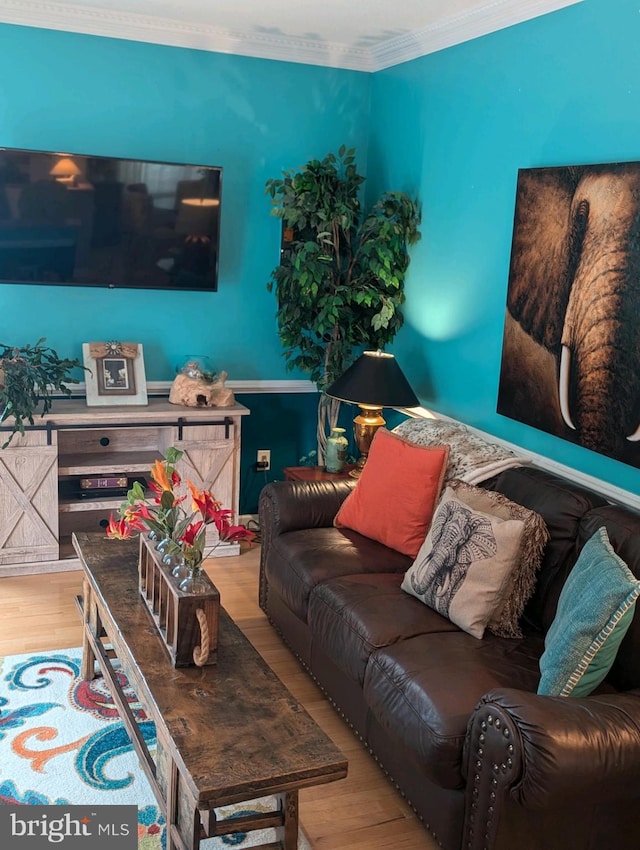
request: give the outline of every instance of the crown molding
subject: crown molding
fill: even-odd
[[[192,23],[182,20],[66,3],[35,0],[0,0],[0,21],[5,23],[152,43],[266,59],[366,71],[373,71],[369,49],[274,33],[255,31],[240,31]],[[176,10],[180,1],[176,0]]]
[[[370,48],[266,32],[233,30],[191,23],[181,20],[61,2],[47,2],[43,0],[0,0],[0,22],[5,23],[152,43],[267,59],[370,72],[381,70],[583,1],[579,0],[492,0],[465,13],[440,19],[427,27],[379,42]]]
[[[372,64],[376,71],[384,69],[473,39],[581,2],[584,0],[496,0],[460,14],[444,18],[422,29],[410,32],[379,43],[372,48]]]

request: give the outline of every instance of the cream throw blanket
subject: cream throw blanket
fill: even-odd
[[[442,445],[450,445],[450,451],[445,480],[457,479],[474,485],[485,481],[507,469],[528,464],[530,459],[517,456],[514,452],[496,443],[490,442],[461,424],[439,419],[421,418],[411,418],[401,423],[393,429],[394,433],[416,444],[425,446]]]

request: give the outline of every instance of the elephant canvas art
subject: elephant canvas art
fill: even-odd
[[[614,164],[520,169],[518,179],[497,412],[639,468],[640,465],[640,162]]]

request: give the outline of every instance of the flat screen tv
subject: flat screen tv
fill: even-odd
[[[117,288],[213,291],[217,290],[222,168],[218,167],[15,149],[0,148],[0,283],[91,286]]]

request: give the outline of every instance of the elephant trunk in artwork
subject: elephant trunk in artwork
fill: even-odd
[[[561,413],[565,423],[579,434],[581,444],[590,449],[615,455],[623,450],[625,439],[640,439],[635,433],[638,425],[638,386],[640,354],[640,325],[635,319],[640,291],[640,263],[637,256],[637,243],[640,232],[639,198],[640,180],[629,175],[592,174],[582,179],[573,201],[572,214],[580,216],[583,223],[579,259],[573,280],[562,333],[559,375],[559,393]]]

